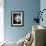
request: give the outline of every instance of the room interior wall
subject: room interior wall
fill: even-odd
[[[34,17],[38,16],[36,15],[36,11],[37,13],[40,9],[40,0],[5,0],[4,3],[5,7],[4,5],[4,38],[6,42],[6,40],[9,41],[18,41],[20,38],[25,37],[26,34],[32,30],[32,23],[35,23],[33,21]],[[11,24],[11,11],[24,11],[24,26],[22,27],[12,27]]]

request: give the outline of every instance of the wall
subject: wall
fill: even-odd
[[[41,25],[46,27],[46,19],[45,21],[46,17],[46,10],[43,12],[42,18],[43,16],[43,23],[41,20],[40,25]],[[46,8],[45,4],[46,6],[46,0],[41,0],[40,2],[40,6],[41,12],[44,8],[45,10]]]
[[[4,21],[5,19],[4,24],[4,30],[5,40],[10,41],[17,41],[21,38],[25,36],[30,30],[31,32],[32,24],[33,22],[34,24],[33,20],[35,16],[36,17],[38,15],[34,14],[40,10],[40,0],[5,0],[4,3],[5,1],[4,5],[5,5],[4,9],[5,7],[4,12]],[[18,10],[23,11],[24,11],[24,26],[22,27],[11,27],[11,11],[20,11]]]

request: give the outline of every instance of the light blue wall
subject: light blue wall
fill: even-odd
[[[43,16],[43,23],[41,20],[40,25],[41,25],[46,27],[46,10],[43,12],[42,18]],[[46,0],[41,0],[40,3],[40,10],[43,11],[41,10],[46,9],[46,4]]]
[[[5,0],[4,6],[5,4],[4,14],[4,18],[5,22],[4,20],[5,24],[4,22],[5,26],[4,24],[5,28],[5,30],[4,28],[5,32],[4,34],[5,36],[5,40],[10,41],[17,41],[21,38],[25,36],[30,30],[31,32],[33,18],[36,17],[36,14],[35,14],[38,10],[39,12],[40,6],[40,0]],[[11,27],[11,11],[20,11],[18,10],[23,11],[24,11],[24,26],[22,27]]]

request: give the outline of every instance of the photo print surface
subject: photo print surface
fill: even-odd
[[[14,11],[12,12],[11,21],[11,25],[14,26],[23,26],[24,20],[24,12],[22,11]]]

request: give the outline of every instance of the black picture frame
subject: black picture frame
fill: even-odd
[[[11,11],[11,26],[14,27],[20,27],[24,26],[24,11]]]

